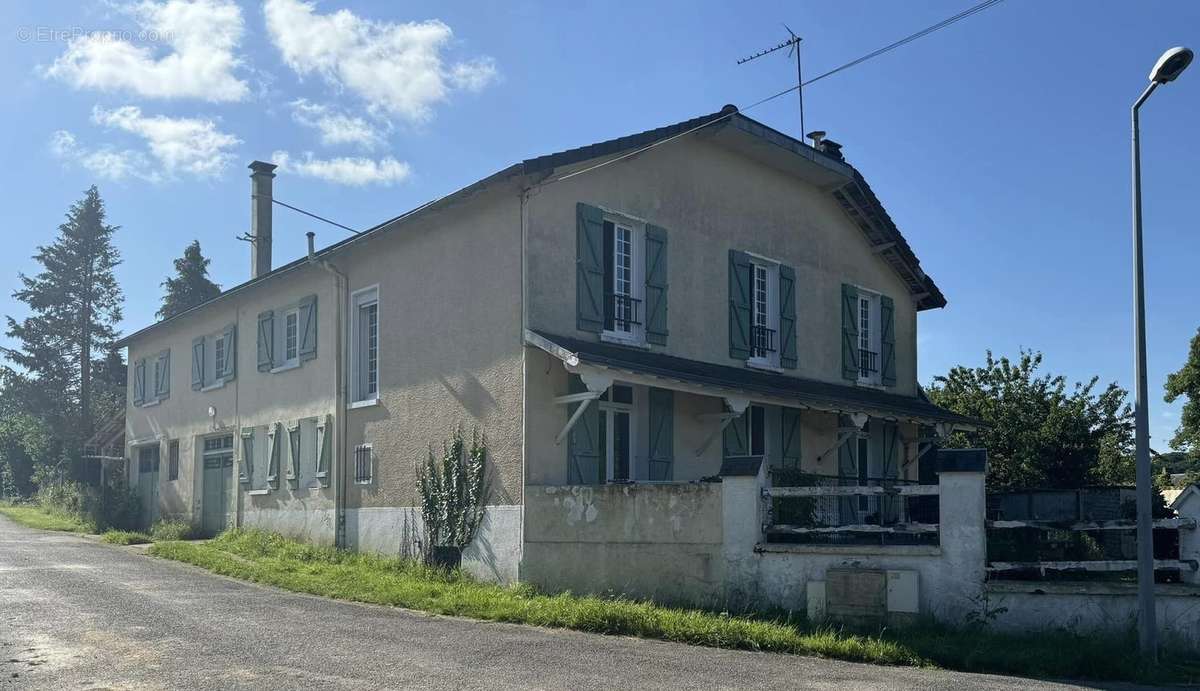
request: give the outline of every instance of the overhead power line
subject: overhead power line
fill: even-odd
[[[830,70],[817,76],[755,102],[748,106],[718,117],[700,125],[633,151],[584,169],[570,173],[548,181],[544,185],[569,179],[639,154],[725,120],[738,113],[744,112],[791,93],[816,82],[884,54],[913,41],[928,35],[999,4],[1002,0],[986,0],[970,8],[886,46]]]
[[[723,121],[738,113],[750,110],[852,67],[856,66],[995,6],[1004,0],[986,0],[931,26],[909,35],[890,44],[786,89],[759,100],[745,107],[720,116],[702,124],[604,162],[546,181],[545,185],[575,177],[642,153]],[[273,203],[358,235],[363,232],[313,213],[272,198]],[[764,52],[772,52],[800,40],[792,33],[792,40]]]

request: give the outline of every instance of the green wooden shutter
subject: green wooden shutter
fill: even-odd
[[[673,446],[673,409],[674,405],[673,390],[652,387],[648,389],[649,401],[649,481],[669,481],[673,479],[673,463],[674,459]]]
[[[751,354],[751,296],[750,283],[751,263],[748,253],[735,250],[729,250],[729,356],[737,360],[747,360]]]
[[[781,416],[781,430],[782,434],[780,468],[800,470],[802,463],[801,430],[801,410],[796,408],[784,407],[780,408]]]
[[[270,371],[274,365],[273,355],[274,351],[274,318],[273,311],[268,310],[258,314],[257,325],[257,370],[262,371]]]
[[[600,457],[599,420],[599,409],[596,401],[592,401],[572,429],[568,437],[568,484],[596,484],[604,482],[604,467]],[[578,376],[571,376],[569,389],[571,393],[580,393],[587,390]],[[567,414],[569,418],[581,403],[575,403],[568,406]]]
[[[723,434],[723,457],[746,456],[750,454],[749,437],[749,406],[741,416],[731,421],[725,428]]]
[[[236,325],[231,324],[224,329],[223,336],[225,353],[225,357],[223,365],[223,371],[215,374],[226,381],[234,379],[236,375],[237,347],[237,332]]]
[[[301,300],[299,306],[299,342],[298,357],[300,361],[310,360],[317,357],[317,295],[309,295]]]
[[[205,346],[205,341],[204,337],[198,337],[193,339],[192,346],[191,387],[194,390],[198,390],[204,387]]]
[[[851,432],[848,440],[838,448],[838,486],[858,486],[857,464],[855,458],[857,447],[857,436]],[[839,497],[838,503],[839,517],[839,524],[846,525],[858,523],[857,496]],[[839,440],[843,434],[841,430],[855,428],[848,416],[841,415],[839,419]]]
[[[145,359],[139,359],[134,366],[133,389],[133,404],[140,407],[145,401]]]
[[[159,399],[164,399],[169,397],[170,391],[170,350],[158,355],[156,372],[158,373],[155,383],[155,397]]]
[[[879,471],[879,476],[883,478],[899,478],[899,473],[897,447],[898,429],[896,423],[877,420],[870,425],[870,442],[872,455],[877,460]],[[881,514],[885,521],[894,521],[898,518],[899,508],[898,497],[885,495],[880,497],[879,501]]]
[[[795,273],[793,268],[782,264],[779,268],[780,287],[779,300],[779,333],[780,363],[782,367],[794,369],[798,365],[797,344],[795,290]]]
[[[881,347],[880,362],[881,381],[884,386],[896,386],[895,326],[894,309],[894,302],[889,296],[881,296],[880,300],[881,328]]]
[[[841,296],[842,330],[842,378],[848,380],[857,381],[860,376],[858,330],[858,292],[855,286],[843,283]]]
[[[600,333],[604,326],[604,241],[603,212],[598,208],[582,203],[577,203],[577,328],[581,331]]]
[[[647,225],[645,235],[645,259],[646,263],[645,280],[645,325],[647,342],[658,345],[666,345],[668,334],[668,258],[667,231],[659,226]]]

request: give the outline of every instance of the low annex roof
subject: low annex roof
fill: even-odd
[[[862,231],[873,248],[904,280],[919,310],[945,307],[946,299],[931,277],[924,273],[915,254],[862,175],[851,165],[744,115],[734,105],[727,105],[719,111],[655,129],[524,160],[465,187],[319,250],[315,255],[325,259],[353,243],[365,241],[398,227],[404,222],[443,207],[495,183],[521,176],[535,177],[543,181],[555,170],[593,160],[624,155],[693,133],[810,181],[828,190]],[[165,324],[188,317],[192,313],[307,264],[306,256],[229,289],[202,304],[131,333],[115,342],[118,348]]]

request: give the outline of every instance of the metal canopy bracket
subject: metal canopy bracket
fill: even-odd
[[[559,446],[581,418],[591,403],[599,398],[611,387],[613,380],[612,376],[584,367],[580,367],[577,372],[588,391],[556,397],[554,400],[556,404],[566,405],[578,402],[578,406],[556,438],[554,443]]]
[[[709,434],[701,445],[697,449],[695,453],[697,457],[702,456],[717,437],[722,434],[726,427],[734,420],[742,416],[750,403],[749,398],[739,397],[725,397],[724,401],[729,411],[715,414],[703,414],[698,417],[702,420],[716,420],[720,422],[719,426]]]

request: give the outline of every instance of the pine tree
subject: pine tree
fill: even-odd
[[[30,315],[19,321],[9,316],[7,333],[19,346],[3,349],[4,356],[21,370],[20,376],[28,385],[22,387],[26,410],[51,431],[55,438],[51,447],[56,457],[70,460],[73,478],[82,478],[80,452],[81,444],[93,430],[93,376],[98,364],[92,353],[108,353],[116,336],[115,326],[121,319],[122,294],[112,271],[121,261],[111,239],[118,227],[106,223],[104,203],[94,185],[69,210],[53,243],[40,247],[34,257],[43,268],[36,276],[18,275],[23,287],[13,295],[28,306]]]
[[[203,257],[198,239],[186,247],[182,257],[174,260],[176,276],[167,278],[162,284],[166,291],[163,297],[162,306],[156,315],[161,319],[166,319],[209,300],[220,294],[220,286],[209,280],[207,268],[211,260]]]

